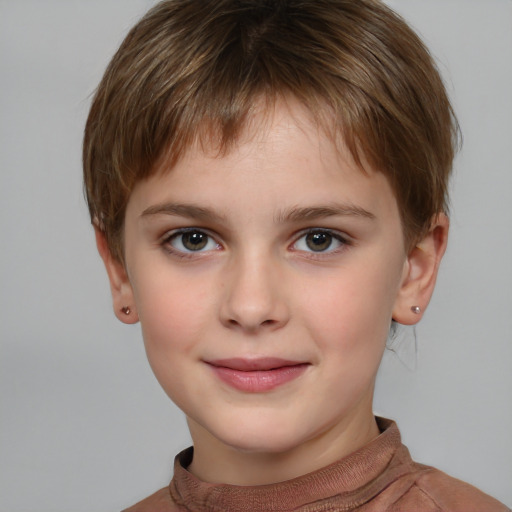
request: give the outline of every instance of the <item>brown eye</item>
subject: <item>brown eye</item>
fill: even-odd
[[[331,232],[331,230],[318,228],[320,229],[312,229],[302,235],[293,245],[293,249],[307,253],[323,253],[328,254],[336,252],[345,246],[350,244],[342,234],[337,232]]]
[[[311,250],[315,252],[320,252],[329,249],[333,241],[333,237],[330,233],[326,232],[313,232],[306,235],[305,240],[307,247]]]
[[[189,232],[182,235],[182,243],[185,248],[191,251],[195,251],[203,249],[207,244],[208,240],[208,236],[204,233],[198,232]]]
[[[218,245],[212,237],[203,231],[191,229],[184,231],[180,231],[171,236],[168,242],[173,248],[181,252],[185,252],[186,253],[212,250],[218,247]]]

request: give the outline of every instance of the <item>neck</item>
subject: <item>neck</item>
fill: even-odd
[[[194,458],[188,470],[203,482],[218,483],[245,486],[263,485],[280,482],[298,477],[322,468],[350,454],[367,444],[379,435],[379,430],[370,408],[369,414],[348,419],[337,424],[292,449],[277,452],[245,451],[225,444],[189,418],[189,425],[194,443]]]

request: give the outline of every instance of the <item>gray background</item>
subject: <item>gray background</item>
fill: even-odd
[[[184,419],[159,388],[147,365],[138,327],[124,326],[113,317],[106,277],[95,248],[81,190],[80,162],[81,136],[91,94],[110,57],[128,29],[153,2],[146,0],[0,0],[0,244],[0,511],[81,512],[119,510],[169,482],[173,455],[189,443]],[[406,443],[416,459],[436,466],[479,487],[512,506],[512,203],[512,2],[508,0],[394,0],[389,2],[419,30],[437,57],[452,95],[466,142],[457,160],[453,188],[451,240],[433,301],[419,329],[418,368],[412,373],[392,354],[386,355],[379,377],[375,411],[398,420]]]

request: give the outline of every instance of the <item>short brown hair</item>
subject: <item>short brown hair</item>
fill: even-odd
[[[458,127],[440,75],[427,49],[401,17],[377,0],[166,0],[153,7],[129,33],[110,63],[95,95],[86,125],[83,152],[85,189],[92,221],[103,230],[112,254],[123,262],[122,236],[126,204],[134,185],[154,172],[156,162],[164,153],[175,163],[197,138],[199,132],[214,140],[220,150],[226,150],[235,142],[258,99],[274,102],[279,96],[293,95],[322,123],[321,112],[327,113],[334,131],[340,134],[358,163],[363,155],[371,166],[386,175],[395,193],[401,216],[406,240],[412,240],[428,229],[433,215],[446,210],[448,180],[458,136]]]

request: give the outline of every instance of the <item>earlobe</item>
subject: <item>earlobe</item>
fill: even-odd
[[[119,320],[127,324],[133,324],[138,322],[138,316],[135,309],[134,297],[133,290],[124,265],[113,256],[108,246],[104,233],[97,227],[95,227],[95,232],[97,248],[105,266],[109,280],[113,303],[114,312]]]
[[[428,232],[410,251],[404,266],[404,273],[393,311],[393,318],[396,322],[406,325],[416,324],[421,318],[428,304],[433,293],[441,260],[446,250],[449,226],[449,221],[446,215],[441,213],[434,217]]]

